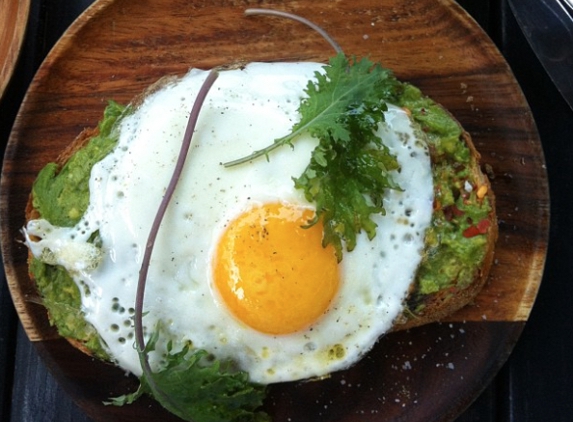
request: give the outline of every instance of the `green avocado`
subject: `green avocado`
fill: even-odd
[[[115,124],[129,111],[126,107],[110,101],[98,126],[99,134],[92,138],[86,146],[75,153],[60,170],[56,163],[49,163],[40,171],[32,189],[32,199],[34,208],[39,212],[40,216],[54,225],[64,227],[73,227],[81,218],[87,208],[89,201],[89,180],[92,166],[110,153],[117,143],[119,135]],[[108,357],[101,339],[94,327],[84,320],[81,310],[81,296],[79,288],[63,267],[46,264],[33,257],[30,266],[30,271],[43,298],[43,302],[49,312],[50,323],[56,326],[61,336],[74,339],[82,343],[98,357],[107,359]]]
[[[432,161],[435,196],[432,223],[426,234],[424,255],[418,271],[415,292],[408,301],[410,313],[417,314],[416,303],[421,303],[423,308],[423,297],[446,289],[455,290],[465,288],[471,284],[485,257],[487,239],[485,233],[489,225],[489,218],[492,208],[487,196],[478,199],[477,192],[479,187],[476,182],[472,181],[471,166],[476,164],[470,150],[462,138],[463,130],[449,113],[430,99],[423,96],[419,89],[409,84],[403,84],[403,91],[399,101],[400,105],[410,110],[414,119],[428,136]]]

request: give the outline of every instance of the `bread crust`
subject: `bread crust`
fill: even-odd
[[[479,186],[487,186],[486,196],[491,206],[491,210],[489,214],[490,226],[485,234],[487,239],[484,258],[481,265],[476,270],[472,282],[465,288],[453,290],[447,288],[424,296],[422,310],[414,315],[406,306],[403,313],[394,321],[394,325],[391,331],[399,331],[439,321],[470,303],[481,290],[486,282],[494,257],[495,245],[498,235],[498,228],[495,207],[495,197],[488,178],[480,167],[480,155],[475,146],[469,133],[463,130],[460,140],[466,144],[471,153],[470,168],[473,178]],[[66,149],[54,160],[60,170],[71,156],[88,144],[91,139],[99,134],[99,128],[85,128]],[[141,94],[134,98],[131,105],[137,107],[144,101],[145,97],[172,82],[176,77],[168,76],[161,79],[149,87]],[[31,192],[30,194],[25,212],[26,221],[39,218],[41,214],[33,207],[33,197]],[[72,346],[91,356],[94,354],[80,341],[72,338],[65,338]],[[415,294],[415,283],[411,284],[410,295]],[[29,251],[28,260],[32,260],[32,255]],[[33,275],[29,273],[31,280],[35,281]],[[458,121],[448,112],[454,121]]]

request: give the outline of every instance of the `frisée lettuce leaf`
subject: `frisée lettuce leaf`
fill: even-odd
[[[366,58],[348,58],[342,53],[337,53],[323,69],[325,73],[315,72],[315,79],[308,82],[305,92],[307,97],[302,99],[298,110],[302,119],[292,127],[291,133],[274,141],[271,145],[242,158],[226,163],[226,167],[243,164],[262,156],[268,157],[273,150],[284,145],[291,145],[304,132],[319,140],[318,146],[314,149],[310,162],[302,175],[294,179],[295,187],[304,191],[306,199],[316,204],[316,217],[308,223],[309,227],[322,220],[324,226],[323,245],[332,244],[335,248],[338,260],[342,259],[343,242],[349,252],[355,248],[357,234],[364,229],[371,240],[376,234],[376,225],[371,218],[371,214],[385,214],[382,199],[386,189],[401,189],[392,179],[392,171],[399,169],[397,160],[376,133],[379,124],[384,121],[384,113],[387,109],[386,101],[395,97],[400,84],[390,71]]]
[[[168,353],[160,370],[140,376],[140,386],[136,392],[112,398],[104,404],[120,406],[132,403],[144,394],[150,394],[166,409],[184,420],[199,422],[221,422],[225,421],[248,422],[270,422],[270,417],[264,412],[256,409],[261,406],[266,393],[265,386],[249,382],[248,373],[236,370],[231,360],[215,360],[206,350],[192,348],[191,344],[185,344],[180,351],[174,353],[171,341],[167,346]],[[147,343],[144,352],[140,354],[140,359],[155,349],[160,331],[158,327]]]

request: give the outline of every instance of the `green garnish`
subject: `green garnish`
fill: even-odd
[[[270,421],[269,415],[261,411],[256,411],[262,404],[265,394],[265,387],[250,383],[247,372],[235,371],[231,361],[222,361],[210,359],[208,352],[201,350],[195,350],[186,344],[181,351],[172,354],[172,346],[170,342],[167,346],[168,352],[165,363],[159,371],[141,375],[140,386],[136,392],[111,399],[108,403],[119,406],[132,403],[144,394],[150,394],[166,409],[183,419],[198,422],[218,422],[225,421],[248,422],[263,422]],[[145,347],[145,354],[154,350],[161,330],[157,328]]]
[[[376,225],[371,218],[372,214],[385,214],[382,202],[385,189],[401,189],[393,180],[391,172],[400,168],[396,159],[375,133],[379,123],[385,121],[383,112],[387,110],[386,99],[393,98],[400,84],[389,71],[365,58],[348,60],[344,54],[338,52],[324,68],[325,74],[315,72],[316,82],[309,81],[306,90],[307,97],[302,100],[299,109],[301,120],[293,126],[291,133],[274,141],[274,143],[245,157],[224,164],[228,167],[244,163],[262,156],[267,156],[275,149],[288,144],[292,147],[297,137],[304,133],[308,133],[319,140],[319,144],[314,150],[309,164],[301,176],[294,179],[296,188],[304,190],[306,199],[316,204],[316,216],[307,226],[313,225],[322,220],[324,227],[323,245],[332,244],[335,248],[338,260],[342,259],[343,240],[349,252],[356,246],[356,235],[364,229],[371,240],[376,234]]]

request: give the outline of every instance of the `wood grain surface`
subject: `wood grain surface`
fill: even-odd
[[[30,0],[0,0],[0,99],[14,71],[19,54],[23,41],[30,8]]]
[[[34,79],[16,121],[5,156],[1,190],[2,248],[11,294],[28,336],[33,340],[47,340],[37,346],[60,380],[93,416],[105,419],[121,412],[121,420],[158,417],[125,408],[120,410],[101,407],[101,401],[120,385],[121,372],[94,362],[70,348],[48,325],[45,313],[27,276],[26,249],[20,242],[25,206],[32,183],[39,169],[58,155],[84,127],[95,127],[109,98],[124,103],[165,74],[184,74],[189,67],[205,68],[238,62],[311,60],[325,62],[333,51],[316,33],[298,23],[269,17],[243,17],[245,7],[273,7],[307,16],[334,36],[348,54],[368,56],[394,70],[397,76],[416,85],[447,108],[471,134],[490,175],[497,200],[500,235],[490,279],[474,303],[449,318],[447,322],[387,336],[358,368],[335,376],[326,390],[356,400],[353,394],[338,389],[336,383],[356,385],[376,374],[380,377],[371,386],[380,396],[390,383],[405,390],[383,400],[373,396],[371,416],[355,420],[448,420],[464,408],[489,380],[508,355],[528,316],[539,286],[545,260],[549,214],[548,189],[543,155],[532,116],[520,89],[501,55],[478,25],[453,1],[418,0],[288,1],[197,0],[191,1],[165,0],[99,0],[76,21],[45,60]],[[268,406],[281,421],[300,411],[286,405],[314,389],[322,391],[325,384],[299,383],[277,387]],[[445,342],[443,348],[449,358],[439,362],[427,355],[433,344],[446,337],[459,338],[461,343]],[[83,371],[88,362],[88,373],[100,374],[109,384],[87,386]],[[332,411],[320,410],[309,402],[305,415]],[[417,376],[404,369],[418,361]],[[355,410],[345,420],[357,418]]]

